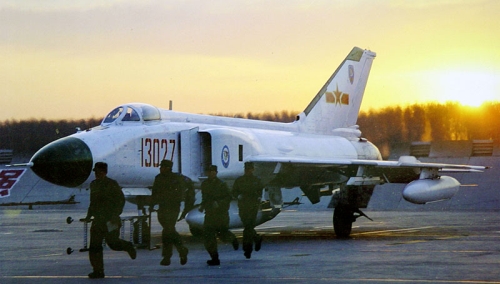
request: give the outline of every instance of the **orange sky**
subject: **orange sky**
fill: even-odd
[[[98,1],[30,0],[0,0],[0,121],[11,119],[43,118],[48,119],[102,117],[119,104],[130,102],[143,102],[167,109],[169,100],[173,100],[175,110],[200,113],[217,113],[256,112],[290,110],[302,111],[354,45],[377,52],[361,109],[377,108],[394,104],[406,105],[419,102],[455,100],[467,104],[479,104],[484,101],[500,100],[500,21],[497,14],[500,10],[500,0],[421,0],[417,1],[397,0],[319,0],[243,1],[231,0],[201,1],[177,0],[163,1],[129,0]]]

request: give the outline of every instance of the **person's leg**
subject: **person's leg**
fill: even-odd
[[[166,266],[170,265],[171,261],[170,260],[173,253],[172,252],[173,243],[170,240],[171,227],[172,227],[168,212],[160,210],[157,215],[158,216],[158,220],[162,227],[163,228],[162,233],[162,254],[163,260],[159,263]]]
[[[89,278],[104,278],[103,250],[102,244],[106,231],[106,226],[95,222],[91,224],[90,235],[89,258],[90,263],[93,268],[93,272],[89,274]]]
[[[204,230],[203,234],[204,238],[204,246],[211,258],[211,259],[207,261],[207,264],[212,266],[213,265],[220,265],[220,262],[218,253],[217,240],[216,238],[217,232],[216,228],[210,225],[205,224],[204,226]]]
[[[131,259],[135,259],[136,257],[136,251],[132,242],[126,241],[120,238],[119,235],[120,234],[119,230],[120,228],[117,229],[106,233],[105,238],[106,242],[110,248],[111,249],[117,251],[126,251],[129,255]]]

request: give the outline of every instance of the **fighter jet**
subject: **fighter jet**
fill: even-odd
[[[225,181],[231,186],[235,179],[244,174],[244,162],[254,162],[255,174],[260,177],[266,188],[263,209],[259,214],[259,224],[275,217],[283,204],[281,190],[299,187],[313,204],[318,203],[326,186],[334,201],[333,226],[337,237],[349,237],[353,223],[359,216],[367,216],[359,209],[366,208],[375,186],[387,182],[408,183],[403,192],[403,198],[414,203],[427,203],[451,198],[461,185],[455,178],[442,175],[445,170],[474,171],[485,170],[483,166],[424,163],[411,156],[400,157],[398,161],[383,161],[377,147],[365,139],[356,123],[370,70],[376,53],[355,46],[315,96],[303,112],[297,115],[294,122],[283,123],[185,113],[162,109],[143,103],[124,104],[113,109],[98,126],[57,140],[40,149],[30,160],[31,169],[41,178],[56,185],[86,188],[93,178],[91,174],[94,162],[106,162],[109,166],[108,175],[117,180],[129,198],[151,194],[150,189],[161,161],[167,159],[173,162],[173,171],[189,177],[197,189],[206,177],[205,170],[210,165],[218,166],[218,177]],[[204,217],[194,208],[185,218],[193,232],[202,227]],[[237,217],[237,204],[231,206],[231,227],[241,224]]]

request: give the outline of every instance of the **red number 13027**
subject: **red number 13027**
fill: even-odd
[[[173,160],[175,149],[176,140],[172,139],[146,138],[141,138],[141,167],[159,167],[162,160]]]

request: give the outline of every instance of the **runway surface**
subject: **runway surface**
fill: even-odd
[[[151,283],[157,281],[176,283],[389,283],[500,283],[500,213],[492,211],[488,212],[397,212],[367,211],[373,222],[363,218],[354,223],[352,238],[345,240],[336,239],[332,230],[332,210],[302,211],[289,210],[283,212],[275,219],[258,227],[258,232],[265,236],[261,251],[252,253],[252,259],[245,259],[241,250],[234,251],[231,245],[219,244],[221,266],[209,267],[205,263],[209,257],[200,239],[191,236],[184,220],[178,223],[178,230],[182,235],[190,251],[187,265],[181,266],[175,252],[170,266],[160,266],[161,250],[139,249],[136,260],[131,260],[126,253],[112,251],[106,247],[104,251],[106,283]],[[68,225],[65,221],[68,216],[78,219],[84,217],[86,212],[82,210],[17,210],[1,209],[0,283],[79,283],[87,280],[87,275],[91,270],[87,253],[77,251],[83,246],[82,235],[82,225],[79,221]],[[152,245],[160,244],[161,228],[153,214]],[[69,255],[65,252],[67,247],[71,247],[76,251]],[[235,231],[241,243],[241,229]]]

